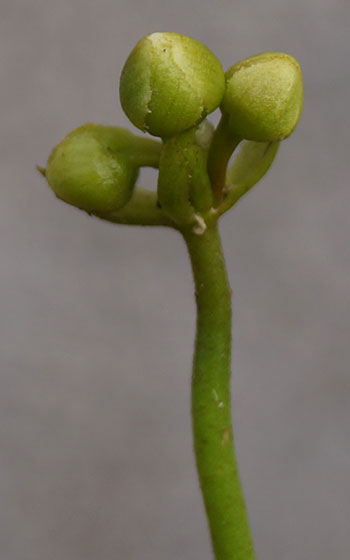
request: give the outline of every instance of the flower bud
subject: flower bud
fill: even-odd
[[[233,135],[239,138],[261,142],[279,141],[289,136],[296,126],[302,109],[303,97],[302,79],[299,64],[292,56],[282,53],[267,52],[250,57],[232,66],[226,73],[226,90],[221,105],[222,112],[228,116],[230,130]]]
[[[225,78],[220,62],[206,46],[194,39],[173,32],[157,32],[146,36],[139,41],[130,54],[121,73],[120,84],[120,97],[122,108],[130,120],[136,127],[153,135],[164,138],[172,136],[193,127],[219,106],[225,90]]]
[[[262,179],[269,169],[273,162],[277,153],[279,146],[279,142],[267,142],[242,141],[239,150],[231,166],[227,172],[226,180],[229,185],[240,188],[245,192],[249,190],[253,186]]]
[[[45,175],[49,185],[58,198],[72,205],[90,212],[101,213],[116,210],[124,206],[130,199],[137,176],[138,170],[128,155],[129,146],[133,141],[134,136],[128,131],[116,127],[99,125],[88,123],[70,132],[52,151],[48,160]]]

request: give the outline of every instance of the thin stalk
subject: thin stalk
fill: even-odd
[[[137,136],[134,140],[133,149],[130,153],[131,157],[137,165],[139,167],[145,167],[158,168],[159,164],[160,155],[162,150],[162,143],[157,140]]]
[[[195,456],[199,479],[210,530],[213,548],[216,560],[255,560],[254,551],[236,462],[231,423],[230,402],[231,321],[231,292],[227,276],[220,238],[216,225],[211,225],[201,236],[185,231],[184,236],[190,256],[194,278],[197,309],[197,328],[193,366],[192,387],[192,418]]]
[[[221,119],[214,133],[212,141],[209,149],[208,158],[208,173],[212,186],[214,201],[214,206],[218,207],[221,203],[225,195],[226,183],[226,177],[227,167],[232,154],[242,139],[232,136],[228,124],[228,118],[226,115],[222,115]]]
[[[157,204],[157,196],[155,192],[138,187],[135,190],[131,199],[127,205],[118,210],[105,213],[92,213],[97,217],[109,222],[127,225],[152,226],[164,226],[176,228],[176,224],[169,218]]]

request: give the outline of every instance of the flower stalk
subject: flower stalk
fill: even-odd
[[[36,167],[59,199],[103,220],[116,224],[171,227],[181,233],[187,246],[192,268],[197,308],[197,323],[192,378],[192,421],[195,458],[215,560],[254,560],[255,555],[236,461],[231,418],[230,378],[231,368],[231,293],[218,228],[218,219],[264,176],[274,160],[280,142],[294,130],[302,108],[302,83],[299,65],[291,56],[280,53],[263,53],[235,64],[224,74],[220,63],[209,49],[194,39],[175,33],[156,32],[141,39],[130,54],[124,66],[120,81],[120,100],[125,113],[137,128],[159,137],[162,141],[136,136],[121,128],[88,123],[72,131],[51,151],[46,168]],[[144,166],[158,169],[157,192],[143,189],[136,185],[139,171]],[[216,131],[204,118],[220,106],[222,117]],[[228,162],[238,146],[238,153],[230,167]]]
[[[231,360],[231,293],[217,225],[213,224],[201,236],[186,232],[184,236],[191,262],[195,287],[195,293],[197,308],[197,326],[192,378],[192,417],[194,448],[199,480],[208,520],[215,557],[219,560],[253,560],[255,556],[239,477],[232,432],[230,386]]]

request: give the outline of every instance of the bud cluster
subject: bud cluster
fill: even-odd
[[[116,211],[127,205],[132,198],[140,166],[159,167],[158,199],[166,215],[181,224],[194,215],[207,212],[216,201],[223,202],[226,190],[225,181],[237,176],[237,169],[247,168],[242,159],[255,162],[259,153],[259,167],[251,176],[258,180],[270,165],[273,159],[263,161],[264,150],[256,149],[254,143],[277,143],[290,135],[296,126],[302,109],[303,93],[300,67],[292,56],[277,52],[269,52],[252,56],[231,66],[225,74],[218,59],[207,47],[195,39],[171,32],[156,32],[143,37],[131,52],[121,73],[119,90],[121,105],[128,118],[138,129],[160,138],[162,142],[138,137],[121,128],[88,123],[70,132],[51,152],[45,172],[46,179],[57,196],[68,203],[97,215]],[[205,148],[198,139],[203,130],[209,130],[205,117],[220,107],[222,114],[221,123],[213,135],[210,131]],[[233,150],[243,140],[248,141],[236,166],[236,171],[226,173],[226,168]]]

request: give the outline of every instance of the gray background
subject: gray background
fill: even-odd
[[[159,0],[2,0],[0,24],[1,80],[0,299],[0,557],[5,560],[209,559],[211,555],[192,458],[189,407],[189,384],[194,326],[194,307],[189,263],[181,239],[172,231],[109,226],[57,201],[33,168],[36,163],[44,164],[50,150],[69,130],[86,121],[129,125],[118,103],[117,80],[126,56],[140,37],[154,30],[176,30],[205,42],[227,67],[239,59],[268,49],[290,52],[300,61],[305,79],[305,110],[294,136],[283,144],[277,161],[265,180],[223,219],[221,229],[234,296],[233,412],[239,461],[259,560],[324,560],[349,558],[350,489],[349,260],[349,39],[350,4],[345,0],[246,0],[228,1],[180,0],[172,3]],[[148,172],[142,179],[147,186],[154,184],[156,175]]]

